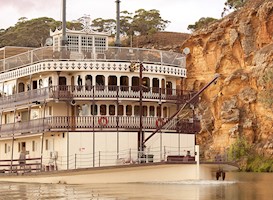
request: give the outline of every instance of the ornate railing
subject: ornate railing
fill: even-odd
[[[33,90],[28,91],[11,95],[2,95],[0,98],[0,107],[5,108],[9,107],[13,107],[17,104],[24,104],[34,102],[38,102],[43,101],[48,98],[58,99],[65,100],[70,100],[80,98],[85,98],[92,99],[96,100],[100,98],[106,99],[109,98],[120,99],[124,98],[135,99],[139,99],[140,97],[139,86],[133,86],[132,87],[126,86],[66,86],[51,86],[51,87]],[[151,100],[155,100],[163,102],[170,101],[174,101],[178,103],[184,103],[192,97],[196,93],[192,91],[185,91],[173,89],[149,88],[145,87],[143,90],[143,99]]]
[[[182,54],[173,52],[148,49],[133,48],[117,47],[108,47],[108,49],[103,52],[92,52],[88,51],[84,52],[73,52],[68,51],[62,52],[53,50],[53,47],[43,47],[37,49],[31,50],[25,53],[23,53],[1,60],[0,61],[0,72],[6,71],[19,68],[25,66],[46,60],[53,60],[57,59],[68,60],[77,60],[100,61],[110,61],[139,62],[173,66],[185,68],[185,56]]]
[[[32,134],[50,131],[62,132],[67,131],[97,131],[95,132],[104,131],[116,131],[117,129],[120,131],[139,131],[139,116],[74,116],[55,116],[51,117],[36,119],[32,120],[6,124],[2,124],[0,128],[0,137],[10,137],[14,135],[28,134]],[[169,130],[170,132],[191,133],[197,133],[200,129],[200,124],[199,120],[192,120],[194,121],[173,119],[163,127],[163,130]],[[143,127],[147,132],[155,130],[160,122],[159,122],[157,117],[142,117],[142,123]],[[160,120],[167,120],[161,118]]]

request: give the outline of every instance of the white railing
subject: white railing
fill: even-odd
[[[184,55],[179,53],[174,52],[164,51],[145,49],[136,48],[116,47],[109,47],[103,52],[90,52],[82,51],[84,52],[61,51],[63,52],[53,50],[53,47],[44,47],[36,49],[30,51],[13,56],[0,61],[0,71],[7,71],[34,64],[41,61],[50,60],[60,59],[65,60],[78,60],[101,61],[115,61],[136,62],[151,63],[161,65],[165,65],[174,66],[182,68],[186,68],[186,60]]]
[[[44,157],[42,164],[45,166],[49,165],[53,165],[52,169],[75,169],[95,167],[113,166],[135,164],[148,163],[163,162],[167,161],[167,157],[172,155],[179,156],[186,156],[190,151],[190,156],[195,157],[194,151],[195,152],[194,146],[180,147],[163,146],[159,147],[148,148],[143,151],[139,151],[136,149],[125,149],[118,152],[114,151],[96,151],[95,153],[89,152],[91,153],[80,153],[70,154],[69,156],[65,155],[60,155],[57,157],[51,158],[53,157]]]

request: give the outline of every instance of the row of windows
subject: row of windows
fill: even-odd
[[[79,116],[85,116],[89,115],[89,113],[92,115],[117,115],[124,116],[122,115],[130,116],[134,115],[135,116],[139,116],[140,114],[140,107],[137,105],[134,106],[130,105],[119,105],[118,107],[115,105],[91,105],[90,107],[86,104],[77,107],[77,112]],[[143,117],[144,116],[162,116],[161,110],[161,106],[142,106]],[[168,109],[167,107],[163,107],[163,117],[168,117]]]
[[[26,143],[24,142],[19,142],[18,145],[18,152],[25,151],[26,151]],[[32,152],[35,152],[37,149],[37,142],[33,141],[31,143],[31,148]],[[7,153],[11,151],[11,147],[6,143],[5,142],[4,148],[4,152]],[[47,138],[45,141],[45,150],[49,150],[49,141]]]
[[[79,44],[81,44],[81,47],[83,51],[92,51],[93,41],[93,37],[84,36],[80,38],[79,36],[69,35],[68,36],[68,48],[70,51],[74,51],[78,52],[79,50]],[[94,46],[96,47],[96,52],[98,52],[103,53],[106,49],[106,37],[95,37],[95,42]]]

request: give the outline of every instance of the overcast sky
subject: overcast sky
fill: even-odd
[[[189,24],[193,24],[202,17],[208,17],[221,18],[221,13],[223,9],[225,0],[121,0],[121,11],[125,10],[132,12],[142,8],[146,10],[156,9],[160,11],[161,17],[165,20],[171,21],[166,30],[166,31],[187,32],[187,27]],[[1,9],[0,14],[0,27],[5,29],[16,24],[20,17],[26,17],[27,19],[31,19],[41,17],[50,17],[56,20],[61,20],[61,6],[62,0],[0,0],[0,5]],[[115,19],[116,11],[116,7],[115,0],[67,0],[67,21],[75,20],[85,15],[90,15],[91,19],[99,18],[108,19],[110,18]]]

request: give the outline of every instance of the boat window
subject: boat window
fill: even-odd
[[[26,143],[24,142],[19,142],[18,145],[18,152],[25,151],[26,151]]]
[[[148,77],[144,77],[142,81],[143,90],[144,92],[148,92],[150,90],[149,86],[150,88],[150,79]]]
[[[152,85],[154,94],[155,93],[159,93],[159,79],[157,78],[153,78]]]
[[[88,105],[87,104],[83,104],[82,107],[82,116],[87,116],[88,114]]]
[[[108,79],[108,87],[110,91],[116,91],[117,81],[117,77],[115,76],[109,76]]]
[[[126,108],[126,114],[127,116],[131,116],[132,114],[132,106],[131,105],[127,105]]]
[[[170,95],[172,95],[172,82],[167,82],[166,86],[167,90],[167,94]]]
[[[161,117],[161,107],[159,106],[157,106],[157,117]]]
[[[29,115],[28,111],[22,111],[21,114],[21,121],[28,121],[29,119]]]
[[[51,86],[52,86],[52,77],[49,77],[48,80],[48,85]]]
[[[129,78],[126,76],[121,76],[120,79],[120,83],[121,91],[128,91],[129,89]]]
[[[45,141],[45,150],[49,150],[49,142],[47,138]]]
[[[82,51],[88,52],[92,52],[93,41],[93,37],[92,36],[88,37],[90,36],[82,36],[81,39],[81,45]]]
[[[106,49],[106,37],[95,37],[95,49],[96,53],[104,53]]]
[[[100,105],[100,115],[106,115],[106,105]]]
[[[155,110],[154,106],[150,106],[149,108],[149,112],[150,116],[155,116]]]
[[[86,75],[85,80],[86,89],[87,91],[91,91],[92,87],[92,76],[90,75]]]
[[[91,115],[97,115],[98,114],[98,110],[97,105],[91,105]]]
[[[79,104],[76,108],[76,112],[78,116],[82,116],[82,108]]]
[[[20,84],[19,82],[18,88],[19,86],[18,91],[20,93],[25,91],[25,84],[21,82]]]
[[[5,153],[9,152],[8,151],[7,143],[5,143],[4,150]]]
[[[99,90],[104,90],[105,82],[105,77],[102,75],[97,75],[96,78],[96,89]]]
[[[37,89],[38,85],[37,84],[37,80],[34,80],[32,83],[32,87],[33,85],[32,89]]]
[[[67,90],[66,81],[66,77],[59,77],[59,84],[60,90]]]
[[[143,116],[147,116],[148,109],[147,106],[143,106]]]
[[[139,110],[140,112],[139,108],[141,107],[137,106],[134,106],[134,114],[135,116],[139,116],[140,114],[140,113]]]
[[[42,88],[43,86],[43,80],[41,79],[39,79],[39,88]]]
[[[115,105],[109,105],[109,115],[115,115]]]
[[[162,94],[165,94],[165,79],[162,79],[161,82]]]
[[[79,50],[79,36],[69,35],[68,36],[68,50],[75,52],[78,52]]]
[[[124,106],[123,105],[119,105],[118,108],[118,114],[119,116],[123,116],[124,110]]]
[[[78,75],[77,80],[77,85],[82,86],[82,79],[80,75]]]
[[[135,91],[139,91],[139,77],[132,77],[132,90]]]
[[[167,115],[167,111],[168,111],[167,107],[164,107],[163,110],[163,117],[165,117],[166,119]]]
[[[32,141],[32,150],[34,153],[35,149],[35,141]]]

